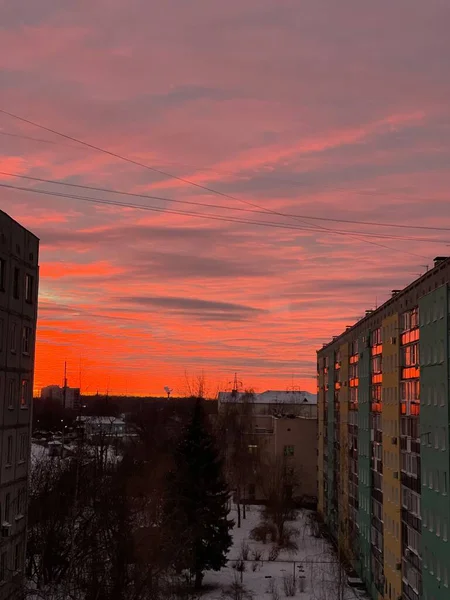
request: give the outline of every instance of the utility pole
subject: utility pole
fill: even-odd
[[[64,367],[64,377],[63,396],[63,412],[66,408],[66,404],[67,384],[67,363],[65,360]]]

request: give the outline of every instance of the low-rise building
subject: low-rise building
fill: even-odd
[[[252,420],[253,427],[248,434],[248,445],[249,451],[258,454],[259,467],[253,479],[245,486],[244,495],[247,501],[263,501],[267,495],[266,486],[267,477],[273,476],[271,469],[277,469],[281,468],[290,470],[292,474],[290,480],[292,498],[299,502],[315,503],[317,499],[317,472],[316,468],[317,434],[317,422],[315,418],[282,414],[275,415],[253,415]]]
[[[269,415],[274,414],[287,413],[312,418],[316,418],[317,414],[317,395],[306,391],[292,390],[282,391],[270,390],[257,394],[251,394],[234,390],[230,392],[219,392],[218,399],[218,412],[223,411],[226,405],[248,402],[252,404],[252,410],[254,414]]]
[[[100,437],[106,440],[109,439],[119,439],[124,437],[126,433],[126,424],[124,420],[115,417],[105,416],[81,416],[76,418],[76,425],[84,430],[85,435],[88,439],[92,439]]]

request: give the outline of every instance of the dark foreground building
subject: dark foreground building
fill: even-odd
[[[17,597],[20,591],[24,568],[26,547],[27,482],[30,459],[30,437],[37,309],[38,281],[38,256],[39,242],[37,238],[0,210],[0,449],[0,600]]]

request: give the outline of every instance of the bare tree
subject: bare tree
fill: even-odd
[[[271,460],[267,460],[262,470],[261,484],[265,494],[266,502],[262,512],[263,517],[274,524],[277,530],[278,545],[282,546],[288,541],[287,536],[286,523],[296,518],[296,514],[293,503],[293,491],[299,484],[299,475],[294,468],[289,465],[285,457],[278,457]]]
[[[225,402],[218,417],[217,430],[218,437],[225,460],[227,477],[231,488],[235,490],[235,500],[237,507],[237,526],[241,527],[241,507],[242,509],[242,517],[246,519],[246,490],[250,484],[255,484],[258,480],[258,473],[262,451],[261,444],[262,438],[258,439],[254,432],[254,394],[252,390],[248,390],[235,401]]]

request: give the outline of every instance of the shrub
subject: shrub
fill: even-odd
[[[275,561],[278,557],[280,552],[280,548],[276,546],[274,546],[270,551],[268,556],[268,560],[271,561]]]
[[[263,555],[262,551],[255,549],[251,552],[251,558],[255,561],[262,561],[263,559]]]
[[[268,538],[272,541],[276,541],[277,533],[276,526],[273,524],[265,521],[254,527],[250,533],[250,538],[255,541],[261,542],[267,544]]]
[[[285,596],[290,597],[294,597],[296,594],[296,582],[293,575],[291,574],[285,574],[283,577],[283,587],[285,595]]]
[[[246,541],[245,539],[244,539],[241,544],[241,549],[240,558],[243,560],[248,560],[250,552],[250,547]]]

